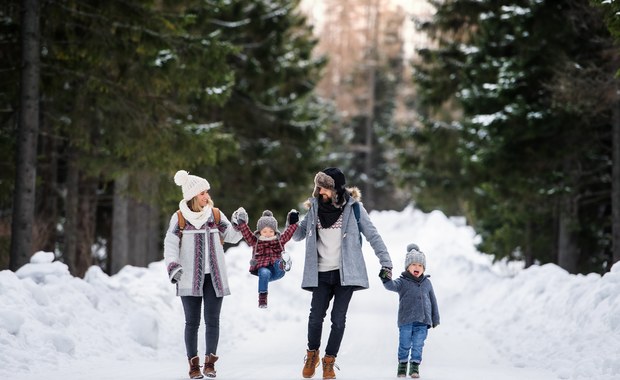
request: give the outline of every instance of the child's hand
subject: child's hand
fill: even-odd
[[[299,220],[299,213],[297,210],[293,209],[287,214],[287,221],[289,225],[291,225],[296,224]]]
[[[236,225],[243,224],[247,223],[248,219],[248,215],[247,213],[243,207],[239,207],[236,211],[234,211],[231,217],[231,223],[236,226]]]
[[[248,215],[246,211],[243,207],[241,207],[237,210],[238,212],[237,218],[238,220],[238,224],[246,224],[248,221]]]

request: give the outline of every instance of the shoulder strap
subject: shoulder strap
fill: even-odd
[[[360,226],[360,208],[359,203],[355,202],[352,206],[356,218],[359,234],[359,236],[360,246],[362,243],[361,231]]]
[[[212,210],[215,222],[216,225],[220,223],[221,218],[220,211],[218,208],[213,207]]]
[[[221,214],[219,208],[212,207],[212,211],[216,227],[220,224],[221,216]],[[223,246],[224,244],[224,238],[220,231],[220,241]]]
[[[178,218],[178,222],[179,230],[181,231],[185,228],[186,222],[186,221],[180,210],[178,210],[177,213]]]
[[[179,229],[178,230],[177,235],[179,238],[179,247],[181,246],[182,234],[186,224],[186,221],[180,210],[179,210],[175,213],[177,213],[178,221],[178,225]]]
[[[360,212],[359,203],[356,202],[352,205],[354,213],[358,224],[359,224],[360,216]]]

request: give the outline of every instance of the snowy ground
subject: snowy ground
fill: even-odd
[[[492,264],[488,256],[478,253],[474,247],[476,237],[472,230],[438,212],[427,214],[410,208],[400,212],[377,212],[371,214],[391,253],[397,274],[402,268],[407,243],[416,242],[427,255],[427,273],[431,275],[440,308],[441,325],[429,332],[421,368],[421,378],[429,380],[477,380],[620,379],[620,263],[605,275],[570,275],[556,266],[548,265],[521,270],[515,265]],[[52,380],[79,379],[186,379],[187,371],[183,341],[183,315],[180,303],[167,279],[163,262],[152,263],[148,268],[127,267],[111,278],[93,266],[84,280],[71,277],[63,263],[49,262],[51,253],[37,253],[30,264],[16,272],[0,271],[0,379],[17,380],[39,378]],[[257,309],[256,278],[246,272],[250,251],[244,244],[227,252],[227,261],[233,294],[225,299],[221,317],[221,333],[217,367],[219,379],[300,379],[306,345],[306,328],[310,294],[300,289],[303,243],[288,243],[287,248],[295,260],[291,271],[281,280],[270,284],[269,309]],[[397,294],[385,290],[378,278],[379,262],[365,242],[365,254],[372,288],[355,293],[351,305],[344,339],[337,361],[340,371],[336,371],[338,379],[366,379],[383,380],[395,378],[397,338]],[[324,335],[330,330],[326,320]]]

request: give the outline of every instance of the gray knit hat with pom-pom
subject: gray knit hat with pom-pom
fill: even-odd
[[[412,264],[421,264],[426,270],[426,261],[424,253],[421,252],[416,244],[412,243],[407,246],[407,252],[405,260],[405,271]]]
[[[273,213],[269,210],[265,210],[262,214],[257,223],[257,229],[259,232],[263,230],[262,229],[266,227],[270,227],[275,232],[279,231],[278,230],[278,225],[277,220],[273,217]]]

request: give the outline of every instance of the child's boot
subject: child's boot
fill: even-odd
[[[315,350],[307,350],[307,354],[305,358],[305,363],[303,368],[302,373],[303,378],[311,378],[315,375],[315,370],[319,364],[319,349]]]
[[[282,269],[286,271],[290,271],[292,264],[292,259],[289,253],[285,251],[283,253],[282,251],[281,258],[282,256],[281,265]]]
[[[407,375],[407,362],[399,362],[398,365],[397,373],[397,377],[402,378],[406,377]]]
[[[335,364],[335,356],[330,355],[326,355],[323,359],[323,379],[335,379],[336,377],[334,370],[335,365],[337,369],[338,368]]]
[[[409,374],[411,378],[419,378],[419,363],[411,362],[409,364]]]
[[[205,357],[205,362],[203,371],[204,375],[210,378],[215,378],[216,376],[216,371],[214,365],[214,364],[219,358],[219,357],[212,354],[209,354],[209,355]]]
[[[267,299],[268,293],[266,292],[264,293],[259,293],[258,303],[258,307],[261,308],[267,308]]]
[[[199,357],[197,356],[192,357],[194,358],[189,359],[189,378],[192,379],[202,379],[203,377],[200,370]]]

